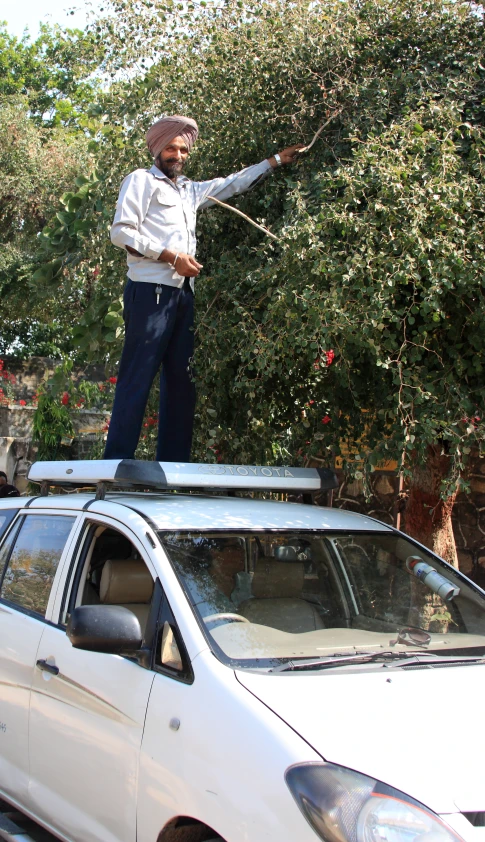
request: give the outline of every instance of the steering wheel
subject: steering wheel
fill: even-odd
[[[250,620],[243,616],[235,613],[222,612],[207,616],[203,618],[204,622],[207,624],[214,621],[227,619],[236,622],[250,623]]]

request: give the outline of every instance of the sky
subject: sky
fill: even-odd
[[[84,29],[87,19],[87,5],[86,0],[8,0],[0,0],[0,20],[6,20],[8,32],[18,38],[22,36],[25,26],[33,39],[38,35],[40,23],[58,24],[72,28]],[[71,9],[75,10],[74,16],[68,13]]]

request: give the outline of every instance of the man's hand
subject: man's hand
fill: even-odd
[[[157,259],[160,262],[164,262],[173,266],[176,256],[177,258],[174,267],[179,275],[183,277],[195,277],[199,275],[203,266],[196,261],[194,257],[184,253],[177,253],[164,249]],[[133,255],[142,257],[145,256],[132,247],[127,245],[125,247],[128,252]]]
[[[173,265],[178,274],[184,277],[198,277],[203,266],[196,261],[194,257],[185,253],[178,253],[178,258],[175,253],[169,250],[163,250],[158,259],[161,262],[165,262],[171,265]]]
[[[298,144],[287,148],[283,150],[278,153],[281,160],[282,165],[293,163],[296,160],[299,150],[304,148],[304,144]],[[277,168],[278,164],[274,156],[268,159],[270,164],[273,168]]]

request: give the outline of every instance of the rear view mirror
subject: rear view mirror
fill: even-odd
[[[74,609],[67,624],[67,635],[74,648],[103,653],[118,654],[134,654],[142,647],[142,634],[139,621],[135,614],[128,609],[120,606],[110,605],[86,605]]]

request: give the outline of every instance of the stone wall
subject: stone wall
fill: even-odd
[[[5,471],[10,482],[14,483],[22,494],[28,486],[27,475],[31,464],[36,458],[36,448],[32,441],[32,424],[34,407],[12,406],[0,406],[0,470]],[[75,436],[72,447],[72,458],[88,458],[93,448],[99,441],[99,437],[105,425],[105,413],[88,410],[79,410],[73,417]]]

